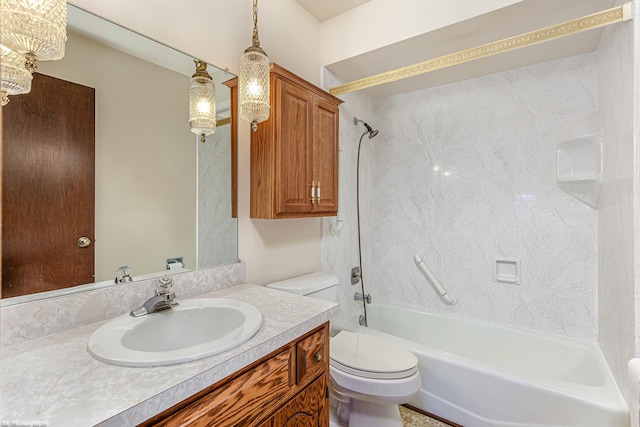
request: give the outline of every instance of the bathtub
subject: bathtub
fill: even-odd
[[[607,427],[629,427],[628,409],[597,344],[521,329],[447,315],[436,314],[386,303],[366,305],[369,328],[357,327],[357,319],[336,321],[337,328],[385,336],[403,345],[417,356],[422,383],[420,390],[410,405],[466,427],[540,427],[544,426]]]

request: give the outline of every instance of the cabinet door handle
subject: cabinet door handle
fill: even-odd
[[[313,205],[315,201],[316,193],[315,181],[312,181],[311,190],[311,204]]]
[[[320,203],[320,183],[318,180],[317,185],[317,202]]]

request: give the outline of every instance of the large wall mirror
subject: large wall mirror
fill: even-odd
[[[206,68],[215,82],[218,125],[216,131],[202,143],[189,127],[189,90],[191,77],[195,71],[194,58],[68,5],[68,38],[65,57],[59,61],[39,62],[31,94],[14,96],[3,109],[3,196],[2,305],[6,305],[114,284],[128,265],[132,280],[237,262],[237,221],[232,215],[230,96],[228,87],[222,84],[235,76],[210,65]],[[53,142],[66,140],[72,132],[79,132],[84,141],[81,147],[55,146]],[[65,250],[52,249],[47,243],[55,237],[43,233],[43,228],[63,235]],[[87,184],[88,198],[72,195],[70,188]],[[92,265],[90,273],[78,273],[81,258],[90,258]],[[91,212],[91,225],[74,217]],[[27,97],[40,97],[33,107],[25,107]],[[52,205],[61,201],[62,211],[53,212]],[[22,124],[21,130],[11,130],[16,121]]]

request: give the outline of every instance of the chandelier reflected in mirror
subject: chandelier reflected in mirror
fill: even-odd
[[[31,89],[32,75],[25,67],[25,63],[24,56],[15,52],[8,48],[2,45],[1,48],[1,86],[2,98],[1,105],[4,106],[8,104],[9,100],[9,95],[16,95],[29,93]]]
[[[194,60],[196,67],[196,71],[191,80],[189,95],[189,119],[192,132],[200,136],[200,141],[204,143],[206,140],[206,136],[213,134],[216,129],[216,109],[215,96],[216,98],[215,86],[211,77],[206,70],[207,64],[199,60]]]
[[[37,68],[36,60],[58,60],[64,56],[67,37],[66,29],[67,19],[67,0],[1,0],[0,6],[1,22],[2,68],[2,105],[8,104],[8,96],[26,93],[30,92],[31,75]],[[20,61],[27,72],[29,77],[20,69]]]

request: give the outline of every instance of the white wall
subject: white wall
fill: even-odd
[[[521,0],[488,0],[480,1],[458,0],[405,0],[401,2],[394,0],[371,0],[356,8],[323,22],[321,27],[322,35],[322,63],[328,65],[436,30],[523,1]]]
[[[205,61],[237,74],[241,55],[251,43],[253,18],[251,1],[225,0],[198,0],[187,3],[168,0],[141,0],[134,2],[123,0],[72,0],[72,4]],[[247,263],[247,280],[259,284],[320,269],[320,219],[267,221],[249,219],[249,158],[250,124],[241,122],[239,129],[239,232],[238,245],[239,257]],[[259,5],[259,33],[261,44],[270,59],[315,84],[320,82],[320,24],[293,0],[273,0]]]
[[[95,281],[113,280],[118,266],[130,265],[135,276],[165,270],[165,259],[180,256],[184,257],[188,269],[196,266],[196,150],[195,137],[188,129],[188,99],[189,77],[160,67],[92,41],[70,32],[64,60],[39,62],[39,70],[43,73],[95,88],[96,107],[95,226]]]

